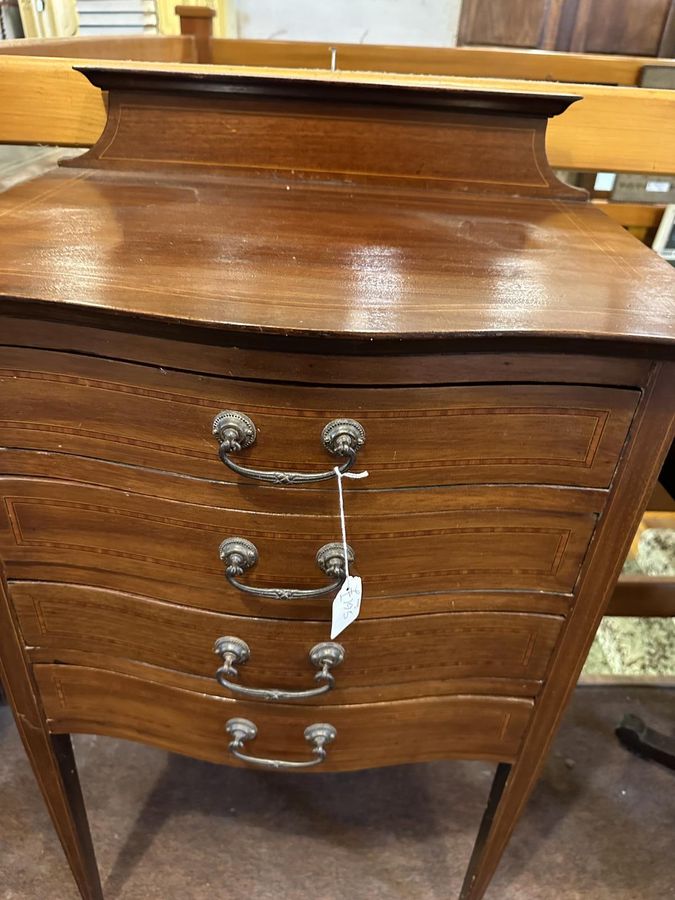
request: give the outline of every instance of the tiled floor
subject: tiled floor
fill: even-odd
[[[447,762],[335,775],[290,776],[217,767],[111,739],[86,737],[75,739],[107,900],[450,900],[456,896],[491,779],[491,766],[479,763]],[[540,781],[486,900],[667,900],[675,897],[675,857],[672,846],[675,787],[675,773],[632,756],[619,745],[611,732],[626,710],[636,712],[664,731],[675,729],[675,692],[662,688],[580,688]],[[76,900],[76,895],[7,710],[0,709],[0,900]]]

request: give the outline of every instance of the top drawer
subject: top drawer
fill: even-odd
[[[237,462],[252,468],[320,472],[341,461],[324,450],[320,438],[324,424],[344,416],[358,420],[366,430],[366,444],[359,453],[355,469],[369,469],[368,482],[351,482],[350,489],[481,483],[527,483],[606,487],[611,478],[639,398],[639,391],[604,387],[507,383],[493,385],[398,388],[308,387],[210,377],[58,352],[7,348],[0,350],[0,442],[4,446],[57,451],[227,481],[244,477],[233,474],[220,462],[212,429],[213,416],[225,408],[249,415],[258,430],[255,444],[235,456]]]

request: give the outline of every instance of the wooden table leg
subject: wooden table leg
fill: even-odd
[[[0,571],[0,676],[31,766],[83,900],[104,900],[92,842],[69,735],[51,735],[47,729],[17,625],[7,598],[7,585]]]

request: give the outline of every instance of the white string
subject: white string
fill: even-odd
[[[345,572],[345,581],[349,576],[349,565],[347,544],[346,529],[342,479],[346,477],[348,478],[357,479],[368,477],[369,472],[365,471],[359,473],[343,472],[336,466],[334,470],[337,480],[338,488],[340,521],[341,527]]]

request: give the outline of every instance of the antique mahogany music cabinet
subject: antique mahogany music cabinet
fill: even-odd
[[[493,760],[496,776],[460,897],[480,900],[535,782],[673,433],[675,336],[672,269],[552,174],[543,149],[547,121],[575,101],[573,96],[453,90],[407,78],[205,74],[88,67],[82,74],[108,94],[108,125],[91,151],[0,198],[0,438],[1,672],[21,736],[83,899],[100,900],[102,894],[69,738],[76,731],[123,737],[226,765],[333,772],[445,758]],[[360,617],[331,641],[331,603],[345,576],[345,564],[364,582]],[[342,544],[336,468],[369,476],[344,483],[347,559]]]

